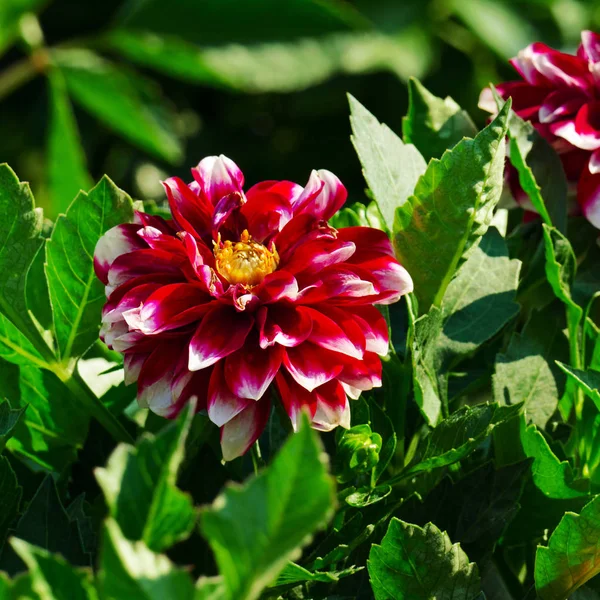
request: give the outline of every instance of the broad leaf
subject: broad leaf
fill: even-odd
[[[3,243],[0,247],[0,311],[25,333],[37,332],[28,316],[25,296],[27,275],[36,254],[42,244],[41,233],[42,214],[34,208],[34,201],[28,183],[21,183],[8,165],[0,163],[0,213],[3,217],[0,221],[0,239]]]
[[[48,367],[44,359],[28,338],[6,317],[0,313],[0,357],[5,360],[17,365],[34,365],[43,368]]]
[[[480,590],[480,579],[477,566],[470,561],[458,544],[453,544],[446,533],[440,531],[434,524],[429,523],[423,528],[392,518],[387,532],[380,545],[372,545],[367,564],[372,587],[376,600],[421,600],[427,598],[444,598],[444,600],[473,600]]]
[[[257,599],[263,588],[273,581],[288,562],[299,556],[299,550],[316,528],[322,525],[330,515],[333,502],[333,484],[327,473],[320,444],[304,416],[301,430],[289,439],[270,466],[243,486],[229,486],[210,508],[205,509],[201,516],[202,531],[213,549],[220,572],[224,578],[228,596],[232,600]]]
[[[416,78],[410,78],[409,83],[409,107],[407,115],[403,119],[403,133],[404,141],[415,145],[427,161],[432,158],[440,158],[445,151],[452,148],[465,137],[475,137],[477,129],[470,117],[452,98],[448,97],[444,99],[434,96]]]
[[[463,407],[441,422],[431,433],[427,440],[427,445],[419,462],[410,467],[391,480],[393,482],[398,481],[425,471],[450,465],[465,458],[481,444],[483,440],[491,434],[495,428],[518,414],[522,407],[519,405],[506,407],[493,404],[482,404],[472,407]]]
[[[579,515],[572,513],[565,514],[550,538],[547,547],[538,547],[535,564],[535,582],[538,595],[542,600],[563,600],[593,577],[600,573],[600,510],[600,496],[596,496],[591,502],[584,507]]]
[[[88,194],[80,193],[70,206],[66,216],[59,216],[51,237],[46,246],[46,274],[49,283],[58,353],[65,364],[71,357],[80,357],[98,337],[102,307],[106,301],[104,287],[95,274],[93,264],[95,246],[101,236],[110,228],[133,219],[132,200],[105,176]]]
[[[76,570],[59,555],[53,554],[19,539],[15,538],[10,541],[13,548],[28,567],[31,577],[33,590],[38,593],[42,600],[97,600],[98,596],[92,582],[92,575],[90,571]]]
[[[504,166],[504,139],[507,127],[508,102],[496,119],[473,139],[465,139],[444,154],[440,160],[433,159],[422,177],[418,181],[413,195],[396,210],[393,234],[394,244],[399,260],[412,275],[421,312],[427,311],[431,304],[440,305],[446,290],[457,269],[479,242],[482,235],[487,231],[502,190]]]
[[[600,410],[600,371],[593,369],[589,369],[585,371],[573,368],[567,365],[557,361],[559,367],[575,385],[584,391],[587,396],[595,403],[596,407]]]
[[[525,413],[529,421],[543,428],[556,409],[559,398],[559,394],[553,360],[557,352],[557,346],[565,343],[560,320],[552,317],[552,313],[543,311],[533,313],[522,332],[513,334],[505,354],[499,354],[496,358],[494,381],[494,398],[500,404],[524,403]]]
[[[0,400],[0,451],[3,449],[7,442],[13,434],[14,429],[21,419],[26,411],[26,407],[19,409],[12,409],[10,403],[4,399],[4,401]]]
[[[20,519],[14,533],[14,536],[50,552],[60,553],[64,557],[73,565],[84,566],[90,565],[90,557],[85,553],[81,543],[78,527],[76,523],[70,520],[59,498],[55,484],[51,477],[47,476],[30,502]],[[12,573],[22,570],[23,564],[14,552],[7,552],[6,548],[0,560],[0,569]]]
[[[6,538],[8,531],[18,514],[22,491],[18,484],[16,476],[8,460],[4,456],[0,456],[0,549]]]
[[[353,97],[349,96],[351,115],[350,119],[353,133],[352,140],[363,168],[363,174],[377,202],[389,232],[393,228],[396,209],[404,204],[412,193],[418,180],[426,169],[425,161],[413,144],[405,144],[386,124],[380,124],[376,118]]]
[[[39,467],[46,470],[59,472],[76,459],[78,449],[82,447],[86,438],[90,416],[82,402],[67,389],[53,373],[30,366],[21,366],[18,372],[18,388],[7,395],[13,406],[23,408],[27,407],[27,412],[16,428],[13,436],[7,443],[7,447],[30,460]],[[11,366],[5,364],[0,369],[0,373],[7,372]]]
[[[159,158],[171,162],[178,162],[183,154],[178,138],[173,134],[174,128],[171,116],[165,108],[162,100],[150,84],[137,75],[123,71],[113,64],[87,50],[77,49],[54,51],[53,56],[62,72],[70,95],[87,110],[116,132],[137,146]]]
[[[157,552],[166,549],[190,534],[195,522],[195,515],[191,498],[176,487],[177,473],[184,457],[185,441],[189,430],[193,411],[189,409],[184,411],[177,421],[161,431],[156,437],[146,433],[135,448],[121,443],[113,453],[106,468],[96,470],[96,477],[104,493],[110,513],[126,538],[134,541],[141,540],[152,550]]]
[[[547,497],[557,499],[565,499],[586,496],[588,492],[580,484],[579,489],[573,485],[574,476],[571,466],[568,461],[560,461],[552,451],[546,440],[533,423],[527,427],[522,423],[521,442],[526,456],[534,458],[532,469],[532,476],[535,484]]]
[[[59,70],[50,70],[48,77],[50,87],[51,105],[50,127],[48,141],[48,174],[51,199],[51,217],[66,212],[73,199],[82,190],[86,190],[93,186],[85,164],[85,157],[73,112],[62,75]]]
[[[154,553],[146,547],[143,542],[130,542],[124,537],[115,521],[108,519],[104,525],[103,539],[100,557],[100,570],[98,578],[98,584],[101,598],[113,600],[162,600],[170,599],[189,600],[194,599],[194,586],[189,575],[185,570],[175,567],[166,556]]]

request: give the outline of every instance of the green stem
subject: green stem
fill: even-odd
[[[264,465],[258,439],[251,448],[251,456],[255,475],[258,475],[259,471]]]
[[[17,62],[9,67],[0,74],[0,100],[9,95],[20,87],[34,78],[38,73],[38,69],[30,56]]]

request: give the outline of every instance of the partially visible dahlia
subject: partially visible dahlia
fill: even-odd
[[[531,121],[539,132],[550,142],[560,155],[567,177],[577,188],[577,199],[586,217],[595,227],[600,228],[600,36],[590,31],[582,31],[582,42],[575,55],[559,52],[541,43],[531,44],[510,61],[524,81],[510,81],[497,86],[497,90],[504,99],[512,97],[514,110],[523,119]],[[496,113],[496,106],[490,90],[486,89],[480,94],[480,108]]]
[[[126,383],[138,382],[138,404],[172,419],[193,396],[220,430],[223,455],[228,461],[246,452],[262,432],[272,407],[270,389],[273,384],[294,427],[302,408],[308,409],[314,427],[324,431],[350,424],[349,398],[357,398],[361,391],[382,385],[380,357],[388,351],[387,323],[373,304],[390,304],[412,290],[412,279],[394,257],[390,243],[384,232],[366,227],[335,229],[326,222],[343,206],[348,192],[329,170],[313,171],[305,188],[287,181],[264,181],[243,192],[244,175],[228,157],[205,157],[192,172],[194,179],[189,185],[174,176],[164,182],[173,219],[168,220],[138,212],[135,223],[116,226],[101,238],[95,250],[95,271],[105,285],[108,299],[103,311],[101,336],[108,346],[124,354]]]

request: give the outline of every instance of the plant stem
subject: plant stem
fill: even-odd
[[[0,100],[7,96],[20,87],[34,78],[38,73],[38,69],[30,56],[17,62],[9,67],[0,74]]]
[[[264,461],[263,461],[259,443],[258,439],[251,448],[251,456],[255,475],[258,475],[259,470],[264,466]]]

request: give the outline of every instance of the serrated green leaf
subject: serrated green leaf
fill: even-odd
[[[76,459],[78,449],[82,447],[86,438],[90,416],[84,405],[69,391],[63,385],[53,373],[30,366],[20,366],[18,378],[18,396],[8,396],[13,406],[23,408],[27,407],[27,412],[16,428],[12,437],[7,444],[8,449],[25,457],[44,470],[59,472]]]
[[[550,537],[547,547],[538,547],[535,564],[535,582],[538,595],[542,600],[563,600],[593,577],[600,573],[600,496],[596,496],[592,501],[583,508],[580,514],[566,513]]]
[[[573,382],[593,401],[600,411],[600,371],[593,369],[589,369],[585,371],[573,368],[567,365],[557,361],[558,366],[567,376]]]
[[[521,442],[526,456],[533,458],[532,475],[534,483],[547,497],[555,499],[565,499],[585,496],[590,492],[581,486],[581,490],[573,486],[574,475],[571,466],[568,461],[560,461],[551,449],[544,437],[534,424],[527,426],[522,422],[521,433]]]
[[[18,484],[16,476],[8,461],[4,456],[0,456],[0,547],[1,549],[6,537],[9,529],[18,514],[22,491],[21,487]]]
[[[42,549],[17,538],[12,538],[11,543],[13,548],[28,567],[32,580],[32,588],[39,596],[41,600],[97,600],[98,596],[92,582],[92,576],[91,571],[76,570],[59,555],[54,555]]]
[[[5,446],[7,441],[12,437],[14,429],[21,419],[26,411],[26,407],[19,409],[12,409],[10,403],[6,400],[0,400],[0,452]]]
[[[148,81],[135,74],[123,71],[118,67],[90,51],[81,49],[53,51],[53,57],[62,72],[70,95],[87,110],[124,138],[158,158],[174,163],[178,162],[182,156],[182,149],[179,140],[174,134],[173,118],[166,109],[163,101]]]
[[[495,400],[503,406],[523,402],[527,420],[543,429],[558,405],[559,395],[554,368],[553,358],[556,354],[556,346],[564,341],[560,321],[543,311],[533,313],[522,332],[513,334],[506,353],[496,356],[495,372],[493,383]]]
[[[519,182],[522,188],[529,197],[534,208],[548,226],[554,226],[561,232],[566,231],[568,201],[567,197],[568,185],[562,164],[558,155],[548,142],[541,136],[531,123],[520,118],[515,112],[511,110],[508,123],[508,131],[510,142],[510,161],[517,170],[519,175]],[[493,92],[498,107],[502,106],[504,102],[494,89]]]
[[[289,562],[280,574],[272,587],[285,585],[296,584],[306,582],[319,582],[330,583],[339,581],[339,576],[333,572],[312,572],[293,562]]]
[[[0,247],[0,311],[17,327],[25,334],[38,333],[28,316],[25,296],[27,275],[33,261],[42,243],[41,232],[42,214],[34,208],[34,201],[28,183],[21,183],[7,164],[0,164],[0,213],[3,217],[0,221],[0,239],[3,243]]]
[[[489,226],[502,190],[504,166],[504,139],[507,127],[508,102],[495,120],[473,139],[465,139],[444,154],[440,160],[433,159],[417,184],[413,194],[396,212],[393,233],[393,241],[399,260],[412,276],[421,312],[426,312],[432,304],[439,306],[450,282],[461,264],[477,245]]]
[[[65,216],[60,216],[51,236],[46,245],[46,271],[51,298],[58,353],[65,364],[70,358],[82,356],[98,337],[102,308],[106,300],[103,286],[94,273],[93,259],[96,243],[105,232],[116,225],[134,220],[131,198],[118,188],[106,176],[88,193],[80,193],[70,206]]]
[[[403,479],[425,471],[447,466],[463,459],[479,446],[494,430],[498,426],[519,414],[522,407],[518,405],[506,407],[495,404],[482,404],[471,407],[467,406],[460,409],[441,422],[431,433],[426,442],[426,447],[419,462],[410,467],[396,477],[392,481]]]
[[[96,469],[96,478],[103,491],[111,515],[120,528],[125,537],[133,541],[141,540],[153,551],[162,551],[188,536],[194,527],[195,515],[191,498],[176,487],[177,473],[184,457],[185,442],[194,412],[188,409],[181,414],[177,421],[161,431],[156,437],[149,434],[144,435],[135,448],[125,444],[119,445],[110,458],[106,468]]]
[[[14,536],[50,552],[59,553],[73,565],[82,566],[90,566],[90,557],[85,553],[80,540],[79,531],[76,523],[70,520],[61,502],[54,482],[51,476],[47,476],[40,486],[21,517],[15,529]],[[8,552],[6,547],[0,561],[0,569],[12,573],[22,571],[23,564],[14,551]]]
[[[363,167],[363,174],[376,200],[388,230],[392,232],[396,209],[404,204],[412,193],[418,180],[426,169],[425,161],[413,144],[405,144],[386,124],[380,124],[374,116],[353,97],[349,96],[351,114],[350,118],[353,134],[351,139]]]
[[[288,562],[298,556],[300,547],[304,545],[316,528],[324,524],[330,515],[333,504],[333,482],[327,474],[323,454],[317,438],[304,415],[301,430],[289,439],[270,466],[243,486],[229,486],[215,502],[201,513],[201,527],[214,552],[220,572],[224,579],[230,600],[251,600],[258,597],[262,589],[274,580]]]
[[[406,143],[414,144],[426,160],[433,158],[440,158],[445,151],[452,148],[464,137],[475,137],[477,129],[469,115],[449,96],[444,99],[434,96],[416,78],[410,78],[409,83],[409,107],[407,115],[403,119],[403,136]]]
[[[62,75],[59,70],[51,70],[48,75],[50,89],[51,105],[50,124],[48,138],[48,173],[51,202],[50,216],[53,218],[60,213],[65,213],[75,197],[80,191],[89,189],[93,184],[90,176],[86,168],[85,156],[73,112]]]
[[[440,531],[434,524],[429,523],[423,528],[392,518],[387,532],[380,545],[372,545],[367,564],[371,584],[376,600],[419,600],[434,598],[444,598],[444,600],[473,600],[480,590],[480,579],[477,567],[474,563],[470,563],[467,556],[458,544],[453,544],[446,533]]]
[[[154,553],[146,547],[143,542],[130,542],[124,537],[115,521],[109,518],[104,524],[102,548],[100,555],[100,569],[98,580],[100,595],[103,600],[161,600],[171,599],[190,600],[194,599],[194,585],[189,575],[185,570],[177,568],[166,556]]]

